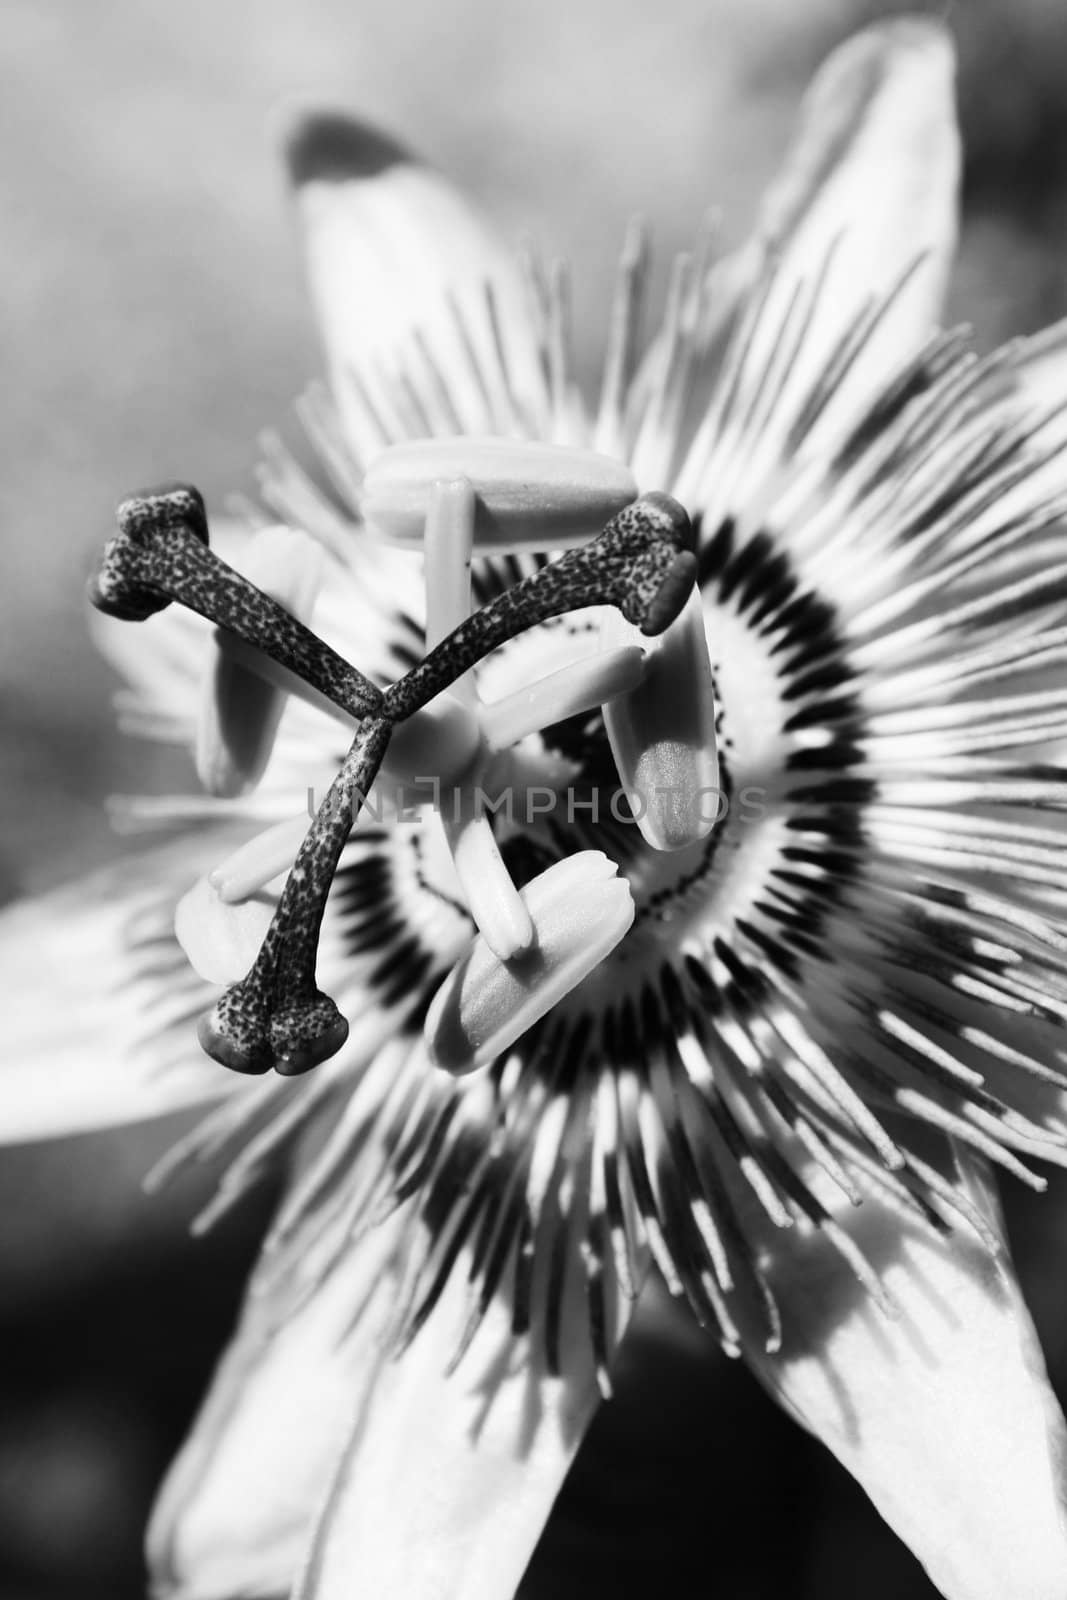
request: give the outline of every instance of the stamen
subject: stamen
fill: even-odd
[[[522,958],[506,965],[497,961],[483,941],[477,940],[467,958],[453,971],[432,1003],[426,1025],[427,1042],[436,1063],[454,1074],[467,1074],[500,1054],[558,1002],[614,948],[632,924],[634,909],[627,880],[616,877],[617,866],[599,851],[586,851],[555,864],[526,886],[521,895],[539,934],[537,946]]]
[[[481,708],[482,731],[489,748],[500,751],[514,745],[533,732],[604,704],[619,695],[636,689],[642,678],[648,657],[639,646],[629,645],[620,648],[599,651]]]
[[[458,477],[448,481],[441,481],[434,488],[425,522],[424,546],[426,602],[426,648],[433,648],[469,617],[471,605],[470,569],[476,522],[476,498],[473,486],[467,477]],[[469,677],[456,682],[453,692],[467,703],[473,697],[473,686]]]
[[[714,691],[701,596],[693,590],[676,622],[666,631],[652,655],[641,683],[604,707],[605,727],[624,789],[641,797],[634,816],[645,840],[659,851],[678,851],[708,836],[719,817],[719,778]]]
[[[407,442],[383,451],[371,465],[364,480],[363,515],[369,527],[384,538],[405,545],[423,545],[428,516],[440,485],[463,477],[470,481],[475,497],[474,545],[480,553],[568,547],[591,539],[638,495],[636,480],[621,462],[588,450],[534,441],[462,437]]]
[[[443,823],[454,865],[472,917],[486,943],[499,961],[509,961],[528,950],[534,942],[534,926],[529,913],[505,866],[489,819],[485,812],[480,790],[467,782],[456,785],[457,806],[443,815]]]
[[[503,861],[490,822],[478,802],[480,791],[476,786],[482,773],[481,751],[476,749],[466,781],[457,773],[457,792],[463,804],[446,817],[444,826],[455,869],[475,923],[498,960],[507,962],[528,949],[534,940],[534,925]],[[426,646],[435,647],[470,616],[470,566],[475,530],[477,501],[470,479],[462,477],[435,485],[425,523],[425,577],[427,601]],[[469,708],[478,701],[471,672],[455,683],[448,698],[455,694]]]
[[[237,904],[262,889],[273,879],[289,869],[307,832],[307,818],[303,815],[281,822],[261,833],[227,857],[207,875],[224,904]]]
[[[385,693],[384,714],[397,721],[410,716],[498,646],[523,631],[567,611],[599,605],[614,605],[647,636],[663,632],[683,609],[697,575],[692,530],[685,509],[667,495],[650,494],[633,503],[615,517],[595,540],[568,553],[526,578],[479,611],[428,654],[421,663]]]

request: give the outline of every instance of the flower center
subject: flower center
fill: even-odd
[[[661,634],[677,619],[692,591],[697,567],[689,519],[682,507],[665,495],[649,494],[618,511],[596,537],[541,567],[459,624],[384,693],[261,590],[228,567],[209,549],[203,499],[189,486],[172,486],[128,498],[118,509],[119,534],[109,544],[89,594],[95,606],[127,620],[143,620],[175,599],[264,653],[275,665],[318,692],[356,723],[351,747],[297,855],[266,938],[248,975],[227,990],[199,1031],[206,1052],[237,1071],[301,1073],[338,1051],[348,1034],[347,1022],[314,981],[318,941],[327,896],[346,840],[374,783],[397,725],[409,723],[495,649],[539,623],[589,606],[612,606],[647,637]]]
[[[582,848],[604,849],[624,867],[637,908],[637,922],[662,922],[675,917],[690,899],[700,900],[699,888],[709,874],[721,834],[715,830],[674,852],[650,848],[637,825],[650,800],[639,787],[624,785],[612,753],[602,710],[596,707],[544,725],[538,735],[500,754],[485,776],[482,801],[516,882],[525,883],[547,864]],[[597,652],[602,614],[577,611],[516,640],[484,665],[478,680],[495,690],[542,674],[560,660]],[[679,794],[678,803],[713,825],[723,820],[731,806],[731,779],[720,758],[719,783],[704,794]],[[445,788],[440,797],[443,810],[457,798]]]

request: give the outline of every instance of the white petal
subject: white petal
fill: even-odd
[[[907,216],[915,242],[937,253],[936,268],[943,284],[955,231],[955,185],[958,179],[959,147],[952,100],[953,50],[949,33],[932,18],[911,17],[882,22],[851,37],[826,60],[808,91],[784,169],[764,199],[761,218],[762,237],[778,247],[793,247],[808,227],[816,227],[827,245],[846,227],[858,236],[845,247],[875,270],[877,280],[891,279],[895,267],[875,255],[878,242],[891,251],[902,266],[910,259],[909,246],[897,237],[897,227]]]
[[[460,1259],[432,1316],[400,1358],[381,1368],[367,1412],[344,1459],[295,1600],[347,1600],[354,1594],[401,1596],[409,1600],[511,1600],[600,1396],[584,1326],[584,1292],[574,1273],[565,1293],[563,1336],[566,1378],[550,1376],[526,1336],[517,1339],[510,1331],[509,1308],[494,1301],[457,1371],[445,1371],[467,1316],[466,1263]],[[619,1307],[616,1337],[620,1337],[629,1306]]]
[[[931,19],[905,18],[879,24],[847,41],[824,65],[807,96],[783,172],[766,197],[748,259],[758,297],[760,263],[778,262],[774,280],[761,310],[736,342],[734,373],[725,381],[676,491],[687,504],[708,501],[721,513],[720,499],[731,489],[734,509],[789,455],[787,437],[813,388],[844,340],[878,299],[897,291],[857,358],[834,375],[825,412],[815,425],[823,441],[860,416],[862,403],[915,351],[937,324],[956,233],[956,206],[960,159],[953,100],[954,56],[946,31]],[[722,441],[712,459],[707,448],[715,436]]]
[[[173,905],[188,862],[195,873],[199,857],[189,846],[156,852],[100,873],[38,899],[16,904],[0,915],[0,961],[4,974],[4,1057],[0,1072],[0,1139],[9,1142],[55,1137],[148,1118],[222,1095],[233,1087],[196,1046],[194,1023],[202,987],[191,973],[172,932]]]
[[[311,284],[325,342],[335,395],[351,444],[363,461],[395,439],[434,432],[513,432],[515,404],[536,406],[544,387],[520,272],[489,227],[445,180],[389,138],[341,114],[322,112],[301,118],[290,136],[287,153],[304,228]],[[414,424],[397,410],[396,377],[403,369],[425,415]]]
[[[880,24],[848,40],[823,66],[805,100],[799,131],[785,168],[763,203],[760,232],[765,244],[788,255],[787,275],[794,279],[818,269],[828,250],[834,254],[820,312],[806,339],[807,360],[820,347],[825,358],[868,299],[893,289],[905,272],[923,258],[869,350],[872,369],[897,361],[919,345],[938,322],[956,238],[960,148],[954,105],[954,54],[948,33],[934,20],[907,18]],[[838,403],[856,405],[846,377]]]
[[[239,1595],[288,1595],[305,1556],[316,1514],[324,1502],[337,1461],[366,1400],[381,1363],[385,1326],[394,1313],[396,1286],[388,1268],[398,1224],[375,1229],[354,1254],[300,1308],[288,1311],[278,1326],[274,1307],[249,1297],[238,1333],[220,1364],[190,1436],[163,1483],[148,1530],[147,1549],[154,1594],[165,1600],[230,1600]],[[268,1332],[268,1311],[276,1325]]]
[[[901,1314],[892,1321],[874,1307],[823,1236],[771,1241],[767,1275],[781,1307],[784,1335],[781,1355],[769,1357],[754,1340],[745,1351],[754,1368],[797,1420],[817,1435],[858,1479],[884,1517],[920,1559],[947,1600],[1061,1600],[1067,1589],[1067,1432],[1048,1383],[1037,1339],[1006,1255],[994,1260],[977,1240],[963,1234],[936,1242],[872,1198],[839,1219],[875,1266]],[[971,1167],[959,1180],[999,1232],[999,1219],[988,1182]]]

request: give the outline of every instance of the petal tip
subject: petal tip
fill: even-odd
[[[282,152],[291,184],[298,189],[313,181],[337,182],[370,177],[395,165],[410,161],[410,155],[398,141],[371,125],[336,109],[303,107],[283,114],[281,137]]]
[[[828,59],[827,65],[842,67],[860,66],[860,62],[880,61],[887,67],[913,65],[922,57],[954,72],[956,56],[954,38],[949,28],[938,18],[913,14],[883,19],[862,30],[847,37]]]
[[[898,49],[942,52],[946,56],[954,56],[955,48],[952,32],[940,18],[930,15],[911,14],[887,19],[871,28],[870,32],[882,37],[890,48]]]

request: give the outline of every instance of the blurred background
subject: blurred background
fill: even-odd
[[[380,120],[464,182],[512,239],[528,233],[576,267],[576,336],[587,363],[602,339],[601,307],[626,219],[641,210],[654,225],[661,262],[689,240],[708,205],[721,206],[725,241],[741,239],[788,137],[799,93],[821,57],[861,22],[908,8],[841,0],[544,0],[532,7],[497,0],[184,0],[0,0],[0,360],[0,716],[0,888],[6,895],[55,883],[119,849],[101,809],[105,793],[142,782],[146,766],[111,733],[108,675],[87,644],[82,581],[124,489],[175,475],[198,482],[211,502],[250,485],[258,430],[290,421],[292,400],[319,365],[270,131],[279,104],[311,98],[337,102]],[[221,1345],[270,1196],[258,1196],[206,1242],[189,1243],[183,1229],[211,1174],[148,1203],[137,1192],[141,1173],[178,1130],[169,1125],[6,1154],[0,1167],[0,1600],[130,1600],[144,1591],[138,1543],[149,1499]],[[675,1347],[652,1402],[635,1376],[596,1427],[531,1574],[557,1594],[601,1592],[809,1600],[922,1600],[934,1591],[831,1460],[778,1415],[737,1367],[705,1361],[695,1384],[686,1347]],[[973,322],[983,348],[1067,313],[1067,14],[1060,0],[963,0],[933,9],[954,25],[961,55],[960,104],[967,154],[964,234],[949,316]],[[1025,1288],[1061,1395],[1067,1395],[1067,1184],[1057,1179],[1043,1202],[1014,1190],[1006,1199]],[[643,1540],[611,1550],[620,1502],[640,1517],[658,1485],[674,1485],[647,1516]]]

